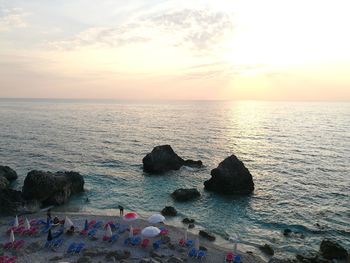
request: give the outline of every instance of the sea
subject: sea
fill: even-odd
[[[239,236],[239,247],[249,250],[266,243],[272,245],[277,255],[291,256],[304,251],[317,251],[322,238],[333,238],[346,248],[350,249],[350,102],[284,102],[234,101],[128,101],[104,100],[8,99],[0,99],[0,163],[11,167],[17,171],[19,178],[13,187],[20,189],[27,173],[32,170],[60,171],[73,170],[81,173],[85,180],[85,192],[72,198],[63,208],[69,211],[112,214],[117,212],[118,205],[124,206],[127,211],[135,211],[144,217],[157,213],[165,206],[175,206],[180,215],[168,222],[182,227],[181,218],[188,217],[196,220],[196,230],[203,227],[213,232],[219,237],[217,243],[223,246],[233,246],[226,238]],[[251,196],[222,196],[216,193],[205,191],[203,183],[210,178],[210,171],[224,159],[233,154],[242,160],[253,176],[256,188]],[[146,174],[142,168],[142,158],[156,146],[169,143],[178,155],[186,159],[202,160],[204,165],[201,169],[184,168],[161,175]],[[202,195],[198,200],[182,203],[175,202],[169,195],[178,188],[197,188]],[[283,236],[283,230],[289,228],[295,233],[289,237]]]

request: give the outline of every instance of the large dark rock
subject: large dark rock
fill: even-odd
[[[200,197],[200,193],[197,189],[193,188],[189,189],[185,189],[181,188],[174,191],[171,195],[175,200],[180,201],[188,201],[192,199],[194,199]]]
[[[329,259],[345,259],[348,257],[348,253],[346,249],[344,248],[339,244],[336,241],[328,239],[325,239],[321,242],[320,247],[320,252],[324,258]]]
[[[199,233],[200,236],[209,240],[210,241],[215,241],[216,238],[215,235],[205,230],[200,230]]]
[[[170,206],[166,206],[161,212],[162,215],[167,216],[175,216],[177,215],[177,211],[174,207]]]
[[[17,173],[14,170],[7,166],[0,166],[0,177],[5,177],[8,181],[12,181],[17,179],[18,177]]]
[[[23,203],[22,193],[19,191],[14,190],[10,189],[4,189],[0,190],[0,212],[3,214],[11,214],[15,213],[22,207]]]
[[[5,189],[7,189],[8,188],[10,183],[5,177],[1,176],[0,177],[0,190]]]
[[[60,205],[66,203],[71,195],[77,193],[84,191],[84,180],[82,176],[78,173],[74,172],[60,172],[54,173],[34,170],[29,172],[25,179],[22,191],[24,199],[29,200],[37,200],[41,202],[45,205]]]
[[[211,173],[212,177],[208,180],[204,182],[205,189],[223,194],[247,194],[251,193],[254,189],[254,184],[252,176],[249,171],[244,165],[235,155],[231,155],[221,162],[218,167],[212,170]]]
[[[268,244],[264,244],[264,245],[259,246],[259,249],[266,254],[272,256],[274,255],[274,251],[272,247]]]
[[[194,167],[198,167],[202,166],[202,162],[198,161],[188,160],[186,161],[177,155],[174,151],[170,145],[164,145],[160,146],[156,146],[152,151],[152,152],[147,154],[142,160],[143,164],[143,170],[149,173],[154,173],[158,174],[173,170],[179,170],[183,165]]]

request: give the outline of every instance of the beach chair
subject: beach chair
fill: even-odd
[[[187,240],[185,244],[186,247],[192,247],[193,245],[193,240]]]
[[[7,250],[12,248],[14,244],[14,242],[8,242],[3,244],[3,249]]]
[[[16,261],[17,257],[15,256],[11,257],[4,255],[2,256],[0,256],[0,263],[14,263]]]
[[[205,251],[203,250],[199,250],[197,254],[197,259],[198,259],[202,260],[206,255]]]
[[[108,242],[113,243],[117,241],[119,237],[120,236],[116,233],[112,235],[108,241]]]
[[[103,222],[102,221],[98,221],[93,225],[91,226],[96,229],[103,227],[101,226],[103,226]]]
[[[129,230],[129,226],[127,225],[120,225],[119,230],[118,228],[118,233],[121,234],[122,234]]]
[[[88,231],[88,237],[91,238],[95,237],[96,233],[97,233],[97,229],[90,229],[92,230]]]
[[[144,248],[146,248],[149,244],[150,240],[148,239],[143,239],[141,243],[141,247]]]
[[[192,258],[197,256],[197,250],[193,247],[192,247],[189,252],[188,255],[188,257]]]
[[[132,238],[130,243],[131,243],[132,246],[137,246],[141,244],[141,237],[137,236]]]
[[[51,224],[46,224],[41,230],[40,232],[43,233],[47,233],[51,228],[52,227]]]
[[[88,234],[88,230],[84,229],[80,231],[79,234],[85,236]]]
[[[28,235],[31,236],[36,234],[38,231],[39,230],[35,227],[30,227],[30,229],[26,229],[20,234],[24,235]]]
[[[16,250],[20,249],[25,243],[25,241],[23,240],[17,240],[13,242],[13,244],[12,248]]]
[[[124,239],[124,245],[129,245],[131,241],[131,239],[132,238],[128,237]]]
[[[73,243],[71,243],[68,247],[66,252],[67,254],[71,254],[74,253],[77,245],[74,241]]]
[[[57,248],[61,246],[63,243],[64,239],[63,238],[59,238],[57,239],[52,241],[51,247]]]
[[[90,228],[94,227],[92,226],[96,224],[96,220],[91,220],[88,224],[89,228]]]
[[[233,252],[229,252],[226,254],[225,261],[226,262],[231,262],[232,263],[234,260],[234,256]]]
[[[158,241],[153,242],[153,248],[155,249],[159,249],[161,244],[161,240],[156,240]]]
[[[159,227],[160,231],[161,229],[160,234],[163,235],[167,235],[169,232],[169,230],[164,227]]]
[[[85,245],[84,243],[78,243],[74,251],[75,254],[78,254],[84,249]]]
[[[184,245],[185,247],[186,242],[184,238],[181,238],[179,241],[179,245],[183,247]]]
[[[240,263],[241,261],[241,256],[239,255],[237,255],[234,257],[234,261],[232,262],[236,263]]]

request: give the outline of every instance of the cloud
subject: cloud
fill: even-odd
[[[66,49],[75,49],[83,47],[118,47],[133,44],[143,44],[147,42],[164,47],[183,47],[200,52],[210,50],[214,48],[226,38],[232,37],[233,29],[233,23],[230,15],[222,12],[217,12],[206,10],[183,9],[179,11],[173,11],[144,15],[137,18],[133,21],[129,22],[113,27],[91,27],[81,32],[72,38],[60,41],[49,42],[51,47]]]
[[[0,7],[0,32],[3,31],[9,31],[15,28],[22,28],[27,26],[26,22],[25,22],[24,18],[27,14],[21,9],[20,8],[2,9]]]

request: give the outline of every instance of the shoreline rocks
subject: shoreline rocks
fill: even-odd
[[[174,199],[177,201],[183,202],[198,198],[199,196],[200,198],[200,193],[197,189],[193,188],[187,189],[182,188],[175,190],[171,195],[173,199]]]
[[[23,198],[26,200],[37,200],[41,202],[45,205],[59,205],[63,204],[67,202],[69,197],[73,194],[79,193],[84,191],[84,179],[79,173],[75,172],[59,172],[55,173],[40,171],[33,170],[28,173],[24,181],[24,184],[22,190]]]
[[[210,241],[215,241],[216,239],[215,235],[205,230],[200,230],[198,234],[200,234],[198,235],[209,240]]]
[[[211,178],[204,182],[205,189],[211,191],[226,195],[239,194],[251,194],[254,190],[254,184],[252,176],[249,171],[244,165],[235,155],[231,155],[221,162],[218,167],[211,171]]]
[[[177,215],[177,211],[174,207],[170,206],[166,206],[161,212],[162,215],[165,216],[175,216]]]
[[[268,244],[264,244],[264,245],[259,246],[259,249],[264,253],[270,256],[273,256],[274,255],[274,251],[272,247]]]
[[[183,166],[198,167],[202,167],[202,161],[185,160],[178,156],[174,151],[170,145],[160,145],[162,146],[157,146],[153,148],[152,152],[147,154],[142,160],[143,164],[143,171],[150,173],[159,174],[167,172],[173,170],[179,170]]]
[[[333,240],[327,239],[323,239],[320,245],[320,252],[323,257],[330,260],[335,259],[346,259],[348,256],[349,255],[346,249],[341,246],[340,244]]]
[[[4,177],[5,178],[10,182],[17,179],[18,177],[17,173],[11,168],[8,166],[0,166],[0,177]]]

